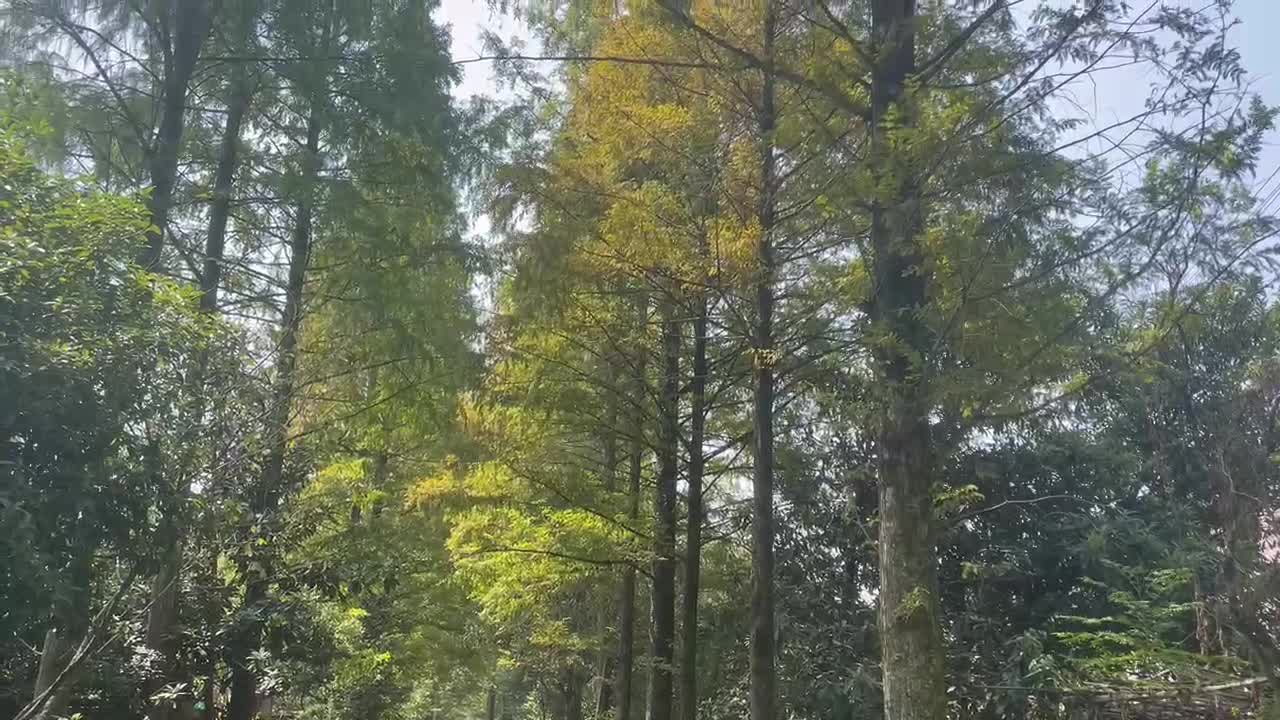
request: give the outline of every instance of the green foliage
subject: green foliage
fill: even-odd
[[[99,562],[117,563],[144,573],[154,567],[157,532],[155,467],[159,454],[175,447],[184,429],[178,422],[185,398],[184,371],[219,330],[216,322],[197,316],[194,294],[174,282],[143,272],[132,263],[148,226],[145,208],[133,199],[94,192],[39,170],[27,148],[22,127],[9,118],[0,122],[0,351],[0,437],[0,533],[3,537],[3,624],[6,641],[5,681],[25,676],[30,647],[39,643],[47,623],[84,631],[88,614],[113,590],[94,580]]]
[[[676,635],[698,640],[699,715],[714,720],[748,716],[754,377],[776,372],[774,534],[779,714],[796,720],[881,718],[884,633],[919,625],[945,638],[949,713],[960,718],[1061,717],[1113,687],[1132,693],[1271,677],[1280,666],[1275,522],[1280,506],[1280,323],[1272,287],[1275,221],[1252,187],[1276,112],[1247,97],[1238,54],[1223,41],[1225,3],[1157,10],[1136,21],[1126,3],[1044,4],[1025,20],[997,3],[914,3],[916,70],[884,108],[879,78],[890,57],[867,23],[871,3],[767,4],[547,2],[516,8],[548,52],[574,57],[550,69],[506,56],[496,63],[511,96],[458,111],[451,94],[461,74],[434,2],[233,1],[196,4],[216,11],[185,101],[178,184],[158,272],[137,269],[173,38],[166,4],[21,2],[0,16],[0,419],[0,712],[14,716],[31,695],[44,630],[56,626],[75,641],[130,569],[139,572],[59,709],[89,717],[141,717],[152,700],[216,718],[234,674],[253,679],[264,712],[318,720],[578,719],[608,708],[623,631],[635,631],[634,716],[649,676],[650,568],[663,559],[654,494],[676,425],[678,531],[688,530],[692,458],[705,459],[699,621]],[[897,608],[880,608],[881,505],[925,509],[927,563]],[[1076,82],[1116,65],[1147,70],[1155,92],[1141,117],[1097,135],[1072,100]],[[883,484],[890,430],[906,421],[920,434],[910,498]],[[168,653],[148,626],[166,595],[153,585],[173,547],[181,548]],[[770,345],[756,338],[762,280],[775,297]],[[222,269],[214,308],[197,311],[208,258]],[[214,202],[228,201],[223,248],[208,246]],[[695,378],[691,351],[703,313],[708,374]],[[241,135],[222,144],[231,105],[248,103]],[[302,291],[297,318],[281,318],[290,273]],[[705,385],[703,438],[693,442],[694,387]],[[281,362],[280,340],[297,322],[298,363]],[[488,213],[496,230],[469,241],[471,213]],[[672,559],[679,575],[692,555],[681,539]]]

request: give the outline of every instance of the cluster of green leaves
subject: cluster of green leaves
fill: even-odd
[[[96,596],[133,571],[145,574],[157,567],[157,465],[164,454],[177,451],[184,437],[185,371],[221,331],[218,323],[197,315],[195,295],[181,285],[141,270],[133,263],[148,226],[146,210],[136,199],[100,193],[75,181],[52,176],[37,165],[27,144],[33,130],[7,117],[0,121],[0,376],[2,455],[0,462],[0,526],[3,532],[5,686],[26,675],[35,662],[29,648],[40,647],[44,627],[51,623],[86,631]]]

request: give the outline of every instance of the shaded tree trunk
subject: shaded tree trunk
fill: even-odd
[[[251,105],[252,91],[242,63],[236,63],[233,95],[228,105],[226,120],[220,142],[209,214],[209,223],[200,282],[200,307],[203,312],[216,312],[221,281],[227,226],[232,202],[234,178],[239,164],[239,150],[243,122]]]
[[[619,638],[617,668],[615,672],[616,684],[616,720],[631,720],[631,709],[634,692],[636,597],[636,569],[629,565],[623,568],[620,591],[618,622]],[[639,518],[641,476],[642,472],[642,443],[637,430],[629,451],[628,490],[628,518],[633,521]]]
[[[758,118],[761,166],[761,190],[758,220],[761,230],[756,254],[755,303],[755,325],[752,339],[753,355],[753,432],[754,454],[752,492],[752,586],[749,664],[750,680],[750,720],[774,720],[776,705],[773,488],[774,480],[774,431],[773,426],[776,350],[774,345],[773,328],[775,260],[773,242],[777,178],[774,138],[776,115],[773,74],[770,70],[776,29],[776,9],[771,1],[766,3],[763,32],[763,55],[766,60]]]
[[[272,392],[266,429],[267,451],[259,486],[254,490],[250,505],[253,516],[260,519],[272,513],[284,491],[284,465],[288,443],[288,429],[293,399],[298,340],[302,319],[303,294],[311,249],[314,184],[317,174],[320,127],[319,102],[313,102],[307,127],[306,158],[307,187],[302,193],[297,209],[291,244],[291,256],[274,386]],[[234,633],[231,650],[231,695],[227,716],[228,720],[249,720],[253,715],[256,702],[256,679],[249,665],[250,657],[260,648],[263,622],[259,616],[242,620],[240,629]],[[245,609],[259,612],[267,596],[269,571],[267,558],[263,558],[245,568],[246,582]]]
[[[619,406],[618,389],[619,372],[616,361],[611,361],[606,370],[608,380],[605,424],[602,430],[602,477],[605,490],[611,494],[617,491],[618,437]],[[600,645],[597,695],[594,704],[594,715],[599,720],[606,718],[613,706],[613,688],[617,657],[616,649],[608,642],[611,635],[610,619],[614,609],[608,599],[601,602],[598,622],[600,633]]]
[[[680,329],[672,302],[664,298],[661,309],[662,367],[658,414],[659,434],[657,446],[658,464],[654,500],[655,523],[653,544],[654,554],[652,605],[652,652],[649,688],[649,720],[670,720],[672,715],[675,624],[675,517],[677,490],[679,428],[678,407],[680,348]]]
[[[705,459],[703,448],[705,432],[706,406],[708,303],[704,293],[696,301],[693,333],[692,376],[690,385],[691,407],[687,475],[687,498],[686,557],[682,614],[683,633],[680,682],[681,720],[696,720],[699,695],[697,682],[698,616],[702,535],[704,519],[703,490]]]
[[[177,175],[177,168],[185,122],[186,101],[190,83],[199,55],[210,25],[209,9],[206,0],[170,0],[167,7],[167,27],[171,28],[171,40],[165,53],[162,106],[159,129],[148,159],[152,190],[148,206],[153,229],[148,232],[146,244],[139,253],[138,264],[145,268],[156,268],[161,258]]]
[[[236,63],[233,89],[219,146],[202,271],[199,280],[200,312],[212,315],[217,312],[226,234],[242,126],[251,101],[251,93],[243,63]],[[182,543],[183,531],[174,528],[171,546],[156,577],[148,619],[147,644],[161,656],[160,672],[147,687],[149,697],[162,688],[166,683],[176,681],[175,668],[178,643],[174,636],[178,605],[179,576],[183,560]],[[189,382],[197,399],[192,412],[195,427],[202,427],[204,386],[208,363],[208,350],[202,351]],[[168,703],[161,703],[149,708],[148,716],[154,720],[162,720],[170,715]],[[189,463],[189,459],[183,462],[184,470]]]
[[[945,658],[941,631],[931,493],[934,464],[928,394],[918,362],[929,352],[928,334],[918,314],[926,299],[926,277],[918,269],[923,266],[919,250],[920,215],[919,194],[910,169],[896,165],[888,139],[890,114],[895,125],[909,126],[913,121],[905,96],[907,79],[915,71],[915,0],[875,0],[872,10],[873,53],[877,60],[872,75],[871,155],[878,186],[889,188],[873,201],[871,223],[874,293],[870,312],[878,330],[898,339],[898,343],[881,345],[876,352],[877,367],[888,399],[878,434],[879,494],[879,618],[885,715],[888,720],[945,720],[946,712]]]
[[[38,697],[48,690],[67,663],[74,650],[70,643],[61,639],[56,629],[51,629],[46,632],[33,697]],[[72,683],[65,682],[54,690],[39,712],[34,715],[34,720],[51,720],[62,716],[70,700]]]
[[[616,720],[631,720],[634,694],[635,662],[636,582],[637,570],[629,564],[623,568],[619,594],[618,629],[619,637],[617,665],[615,670]],[[633,411],[628,452],[627,491],[627,516],[633,528],[640,516],[643,456],[642,414],[638,408]],[[645,363],[643,354],[638,358],[635,370],[635,398],[644,397],[645,375]],[[642,327],[648,320],[648,300],[640,302],[639,321]]]

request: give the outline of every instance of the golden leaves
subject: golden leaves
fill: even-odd
[[[591,65],[576,87],[569,129],[580,141],[580,160],[589,167],[610,168],[615,174],[624,173],[667,156],[672,146],[690,133],[694,126],[694,119],[688,103],[682,101],[677,83],[690,73],[688,69],[665,65],[664,60],[677,61],[675,37],[669,28],[648,24],[637,18],[628,18],[618,22],[607,31],[595,53],[601,56],[641,59],[645,62],[596,62]]]

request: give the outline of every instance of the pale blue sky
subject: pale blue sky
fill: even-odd
[[[1233,43],[1240,51],[1253,79],[1253,89],[1271,105],[1280,105],[1280,0],[1236,0],[1235,11],[1242,23],[1232,31]],[[453,57],[460,59],[482,55],[481,29],[488,28],[504,38],[519,33],[517,24],[490,9],[491,3],[484,0],[442,0],[440,18],[453,27]],[[1125,71],[1106,73],[1094,83],[1076,88],[1076,101],[1101,123],[1113,122],[1139,110],[1149,88],[1141,75]],[[492,69],[487,62],[465,65],[464,80],[455,93],[462,99],[477,94],[493,94],[494,88],[491,78]],[[1259,174],[1259,184],[1272,177],[1268,191],[1280,187],[1280,175],[1272,178],[1273,171],[1280,167],[1280,132],[1271,137]],[[1203,7],[1208,0],[1166,0],[1171,4],[1182,4]]]
[[[1257,80],[1259,90],[1273,104],[1280,103],[1280,36],[1280,3],[1276,0],[1237,0],[1236,13],[1243,23],[1235,31],[1235,43],[1241,50],[1247,65]]]
[[[1237,0],[1236,13],[1242,23],[1235,30],[1234,38],[1235,44],[1240,50],[1246,66],[1253,77],[1254,89],[1270,105],[1280,105],[1280,0]],[[1272,133],[1259,175],[1260,182],[1275,177],[1271,174],[1280,168],[1280,133]],[[1274,178],[1266,190],[1270,191],[1280,182],[1280,178]]]

